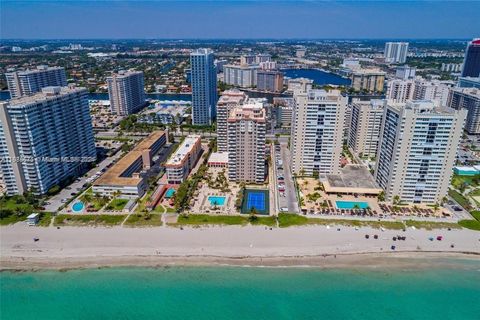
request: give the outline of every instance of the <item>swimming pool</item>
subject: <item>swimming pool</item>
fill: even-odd
[[[72,210],[75,212],[81,212],[84,208],[84,203],[80,201],[77,202],[72,205]]]
[[[224,206],[226,196],[209,196],[208,199],[210,203],[211,206]]]
[[[367,202],[353,201],[335,201],[336,203],[336,207],[339,209],[365,209],[369,208],[369,204]]]
[[[169,199],[170,198],[175,194],[176,190],[173,188],[171,188],[167,190],[165,194],[165,198]]]

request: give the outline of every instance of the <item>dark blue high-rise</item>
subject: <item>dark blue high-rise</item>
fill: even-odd
[[[192,104],[192,123],[195,125],[211,125],[216,117],[217,89],[217,78],[216,69],[214,63],[214,55],[212,50],[206,49],[197,49],[191,53],[190,57],[191,67]]]
[[[471,41],[468,45],[466,50],[465,55],[462,72],[462,77],[480,77],[480,38],[476,38]]]

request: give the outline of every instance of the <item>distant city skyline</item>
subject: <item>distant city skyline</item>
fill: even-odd
[[[217,1],[75,1],[16,1],[2,0],[0,14],[0,35],[1,39],[166,39],[211,39],[215,38],[228,39],[299,39],[303,38],[320,39],[358,39],[362,38],[377,39],[465,39],[478,37],[480,2],[470,1],[302,1]]]

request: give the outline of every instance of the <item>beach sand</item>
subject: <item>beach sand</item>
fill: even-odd
[[[0,228],[0,270],[21,270],[87,268],[118,266],[167,266],[190,265],[226,265],[350,267],[412,266],[427,267],[432,265],[432,259],[436,259],[436,263],[451,263],[443,258],[453,257],[480,260],[480,232],[465,230],[429,230],[409,229],[405,231],[391,230],[383,231],[366,227],[357,230],[352,227],[341,227],[337,232],[337,227],[313,226],[268,229],[258,226],[234,226],[190,228],[181,229],[172,227],[142,228],[63,227],[59,229],[53,228],[30,227],[20,224]],[[398,235],[407,236],[405,241],[393,241],[391,238]],[[429,237],[435,237],[443,235],[443,241],[430,241]],[[40,241],[34,242],[33,237],[38,237]],[[379,235],[378,239],[373,239],[374,234]],[[370,239],[365,238],[366,233],[370,235]],[[392,244],[396,246],[395,250],[391,249]]]

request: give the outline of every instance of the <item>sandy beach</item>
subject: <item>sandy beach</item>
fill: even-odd
[[[243,227],[236,226],[191,228],[128,228],[116,227],[110,228],[88,227],[36,228],[18,224],[0,228],[0,269],[21,270],[85,268],[120,266],[223,265],[308,266],[341,267],[362,266],[366,267],[399,266],[410,265],[415,258],[414,266],[431,265],[431,259],[437,259],[439,263],[447,263],[444,257],[457,257],[480,260],[480,233],[468,230],[426,230],[410,229],[403,231],[366,228],[340,227],[339,232],[336,227],[317,226],[282,228],[270,228],[249,226]],[[405,241],[393,241],[392,238],[398,235],[407,236]],[[435,237],[439,235],[443,236],[442,241],[430,241],[429,237]],[[33,237],[38,237],[40,241],[34,242]],[[374,234],[378,235],[378,239],[373,239]],[[366,234],[370,235],[369,239],[364,238]],[[391,249],[392,244],[396,246],[395,250]]]

